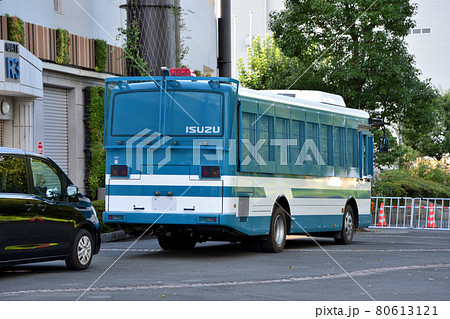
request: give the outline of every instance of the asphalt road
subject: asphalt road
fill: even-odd
[[[162,251],[155,238],[147,237],[137,242],[126,252],[134,240],[104,243],[101,252],[95,256],[90,268],[85,271],[67,271],[64,262],[59,261],[16,266],[0,270],[0,300],[180,300],[239,300],[284,300],[297,301],[314,300],[318,301],[335,300],[367,300],[387,301],[418,300],[425,301],[450,300],[450,231],[389,229],[370,229],[366,232],[358,232],[353,244],[346,246],[335,245],[332,239],[316,239],[320,247],[311,238],[295,237],[288,240],[285,250],[279,254],[266,254],[242,245],[216,242],[200,244],[192,251]]]

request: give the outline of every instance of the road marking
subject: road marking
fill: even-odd
[[[231,286],[254,285],[274,284],[283,283],[291,283],[307,281],[330,279],[340,279],[349,278],[347,273],[339,273],[337,274],[329,274],[316,276],[296,277],[277,279],[260,280],[238,281],[208,282],[203,283],[201,282],[194,283],[174,284],[145,285],[133,286],[126,286],[94,287],[90,288],[90,292],[115,291],[155,290],[162,289],[176,289],[201,288]],[[396,271],[402,271],[443,268],[450,268],[450,264],[431,264],[429,265],[418,265],[402,266],[370,269],[354,271],[349,273],[352,277],[361,277]],[[24,290],[4,292],[0,292],[0,296],[5,296],[29,294],[56,293],[63,293],[80,292],[85,291],[85,288],[65,288],[63,289],[46,289]]]
[[[450,248],[448,249],[445,248],[441,249],[327,249],[328,252],[450,252]],[[291,252],[299,251],[306,252],[322,252],[322,249],[312,248],[286,248],[282,251]],[[164,251],[163,249],[129,249],[128,252],[159,252]],[[117,248],[103,249],[102,247],[101,251],[122,252],[126,250],[125,248]]]
[[[424,239],[444,239],[448,240],[450,238],[447,236],[415,236],[414,234],[408,235],[390,235],[389,232],[385,232],[381,233],[382,232],[378,233],[374,233],[372,234],[366,233],[359,235],[362,237],[375,237],[386,236],[386,238],[392,238],[390,237],[401,238],[405,238]]]
[[[446,248],[442,249],[327,249],[328,252],[450,252],[450,249],[444,249]],[[283,251],[293,251],[314,252],[322,252],[322,250],[320,249],[292,248],[294,249],[284,249]]]
[[[101,251],[110,251],[123,252],[126,250],[128,251],[126,252],[159,252],[164,250],[162,249],[132,249],[118,248],[110,248],[106,249],[102,248]]]

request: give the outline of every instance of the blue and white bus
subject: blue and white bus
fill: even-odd
[[[369,226],[370,220],[370,197],[373,166],[373,137],[370,132],[369,114],[363,111],[347,108],[341,96],[312,91],[258,91],[239,88],[239,82],[231,78],[166,76],[162,77],[132,77],[110,78],[106,80],[104,146],[107,151],[106,168],[106,200],[103,221],[118,224],[128,233],[138,234],[147,231],[157,236],[162,249],[192,249],[197,243],[212,240],[238,242],[257,240],[264,251],[281,252],[288,234],[302,234],[335,238],[336,243],[348,244],[352,241],[356,228]]]

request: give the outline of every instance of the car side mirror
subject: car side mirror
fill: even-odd
[[[379,143],[379,151],[384,153],[388,152],[389,145],[389,141],[386,135],[382,135],[384,136],[380,138]]]
[[[71,199],[77,199],[78,191],[78,187],[73,185],[71,185],[67,187],[67,194],[70,200]]]

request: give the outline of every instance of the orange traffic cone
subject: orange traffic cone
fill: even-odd
[[[379,212],[378,221],[377,226],[387,226],[384,211],[384,206],[383,202],[381,202]]]
[[[427,227],[425,228],[437,228],[435,219],[435,215],[434,210],[433,203],[430,203],[429,208],[429,215],[427,223]]]

